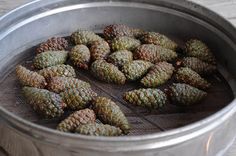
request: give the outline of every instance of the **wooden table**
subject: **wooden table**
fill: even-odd
[[[229,20],[232,24],[236,26],[236,0],[189,0],[198,3],[216,12],[224,17]],[[14,8],[26,2],[33,1],[31,0],[0,0],[0,15],[1,15]],[[230,148],[228,152],[225,156],[235,156],[236,154],[236,141],[233,146]],[[0,156],[5,156],[1,151],[1,147],[0,150]]]

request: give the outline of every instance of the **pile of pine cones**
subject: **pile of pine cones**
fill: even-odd
[[[212,85],[203,77],[216,72],[216,60],[211,51],[206,44],[199,40],[195,39],[190,39],[185,43],[185,47],[181,49],[175,42],[164,35],[156,32],[150,32],[120,24],[106,26],[103,35],[98,35],[91,31],[81,30],[73,33],[68,40],[62,37],[54,37],[39,45],[36,51],[36,55],[33,61],[34,71],[27,69],[21,65],[16,66],[16,75],[23,87],[23,92],[27,102],[31,105],[34,110],[46,118],[55,118],[63,115],[66,108],[75,111],[57,125],[57,129],[64,132],[73,132],[87,135],[106,136],[117,136],[129,133],[130,127],[127,119],[117,104],[110,99],[105,97],[100,97],[97,93],[93,91],[89,83],[76,78],[76,74],[75,69],[89,70],[93,76],[102,81],[115,84],[122,85],[131,81],[137,81],[144,87],[126,92],[123,95],[124,100],[132,104],[150,109],[157,109],[164,106],[168,103],[184,106],[198,103],[207,96],[206,90]],[[158,87],[164,84],[168,84],[162,91]],[[97,117],[103,123],[96,123]],[[69,44],[74,45],[71,49]]]

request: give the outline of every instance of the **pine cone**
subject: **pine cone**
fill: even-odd
[[[96,60],[96,61],[92,63],[91,67],[91,71],[94,76],[101,80],[109,83],[124,84],[126,80],[125,76],[124,75],[117,67],[110,63],[105,62],[107,61],[101,60]]]
[[[133,81],[134,81],[140,78],[146,74],[148,72],[149,68],[153,66],[154,65],[150,62],[145,61],[141,60],[135,60],[131,62],[124,65],[122,69],[122,71],[125,75],[128,80]]]
[[[90,61],[90,52],[88,48],[84,45],[75,45],[77,46],[73,47],[70,53],[70,59],[74,65],[80,68],[84,69],[88,69],[88,65]]]
[[[182,67],[180,68],[179,68],[175,76],[176,81],[178,82],[185,83],[198,88],[202,89],[206,89],[210,87],[210,84],[203,78],[197,73],[191,69],[187,67]]]
[[[65,132],[72,132],[79,126],[83,124],[86,124],[95,122],[96,118],[96,116],[93,110],[89,109],[82,109],[84,110],[80,110],[75,112],[70,115],[65,119],[58,124],[57,129],[57,130]]]
[[[133,53],[129,51],[125,50],[120,50],[122,51],[117,51],[113,53],[110,55],[109,56],[107,60],[109,62],[115,65],[115,66],[122,67],[123,65],[133,61]]]
[[[141,39],[142,43],[147,44],[153,44],[161,46],[168,49],[175,50],[178,48],[178,45],[173,41],[164,35],[156,32],[149,32],[145,34],[141,37]]]
[[[59,93],[72,88],[89,88],[91,87],[89,83],[85,82],[85,81],[70,77],[54,77],[50,79],[48,85],[48,89],[54,92]]]
[[[146,89],[140,89],[134,90],[127,92],[124,93],[123,98],[126,101],[130,103],[135,105],[140,106],[151,109],[157,109],[163,107],[167,102],[167,98],[165,94],[165,93],[158,89],[154,89],[148,88]]]
[[[112,125],[113,126],[119,127],[123,132],[123,133],[127,134],[129,132],[130,128],[129,124],[127,119],[119,107],[116,103],[109,99],[104,97],[97,97],[92,103],[93,109],[98,117],[103,123]]]
[[[113,39],[117,37],[120,37],[125,36],[138,38],[144,35],[146,32],[141,29],[137,28],[133,28],[123,24],[112,24],[114,25],[109,25],[105,27],[104,31],[104,35],[107,40],[109,40]]]
[[[91,88],[84,88],[80,87],[82,88],[74,88],[66,90],[60,94],[62,97],[64,102],[67,104],[68,108],[72,109],[73,110],[77,110],[86,108],[91,100],[97,96],[97,92],[96,94]]]
[[[20,65],[19,64],[16,68],[16,75],[21,84],[24,86],[34,87],[39,88],[44,88],[47,84],[45,78],[36,72],[32,71],[31,71]]]
[[[61,51],[65,50],[68,46],[68,43],[66,39],[62,37],[54,37],[47,40],[47,41],[39,45],[39,46],[36,51],[37,54],[47,51]]]
[[[132,31],[132,33],[134,37],[139,39],[140,38],[146,34],[146,33],[148,33],[143,30],[138,28],[133,28]]]
[[[105,59],[110,52],[110,48],[108,43],[105,41],[94,41],[96,42],[92,42],[91,45],[90,49],[91,55],[92,60]]]
[[[208,75],[213,73],[216,72],[217,69],[215,65],[212,65],[202,61],[200,59],[193,57],[185,57],[187,58],[183,58],[183,61],[182,59],[181,64],[185,67],[191,68],[191,69],[200,74],[204,75]]]
[[[83,135],[99,136],[118,136],[122,135],[122,133],[121,129],[110,125],[105,124],[105,125],[103,124],[93,123],[89,123],[87,124],[81,125],[76,129],[76,133],[85,134]]]
[[[46,51],[48,52],[44,52],[37,55],[34,59],[34,67],[39,68],[37,69],[41,69],[56,65],[63,64],[66,62],[68,56],[68,52],[64,51]]]
[[[74,32],[71,36],[71,37],[73,41],[76,45],[81,44],[83,44],[89,46],[92,42],[97,41],[99,41],[104,40],[99,36],[94,33],[95,32],[84,30],[80,30],[76,32]]]
[[[63,109],[66,105],[62,100],[60,96],[59,95],[44,89],[40,89],[31,87],[24,87],[23,90],[23,92],[27,102],[30,104],[35,111],[43,116],[43,117],[48,118],[60,117],[64,112]]]
[[[117,37],[127,36],[129,37],[133,37],[132,30],[130,27],[122,24],[112,24],[114,25],[109,25],[105,27],[104,31],[104,35],[107,40],[109,40],[113,39]]]
[[[216,64],[216,60],[214,55],[213,54],[207,46],[206,44],[199,40],[195,39],[191,39],[185,43],[185,53],[187,56],[199,58],[201,60],[207,62],[211,64]]]
[[[167,93],[169,96],[169,97],[174,104],[184,106],[191,105],[199,102],[208,95],[207,94],[207,93],[203,91],[189,85],[180,83],[176,83],[171,86],[167,92]]]
[[[166,81],[170,79],[174,71],[174,66],[173,68],[172,64],[165,62],[161,62],[159,63],[158,63],[152,67],[150,69],[146,76],[141,80],[141,82],[144,86],[149,87],[156,87],[160,85],[165,83]]]
[[[113,50],[114,51],[123,50],[127,50],[131,51],[136,49],[141,44],[139,40],[129,37],[125,36],[121,37],[118,37],[112,40],[111,46]]]
[[[74,68],[69,65],[58,65],[54,66],[48,67],[38,71],[39,74],[43,76],[47,79],[49,79],[53,77],[59,76],[64,77],[75,77],[76,75]]]
[[[161,62],[162,61],[172,61],[177,58],[177,53],[175,51],[161,47],[161,46],[150,44],[143,44],[136,49],[134,53],[134,59],[139,59],[152,62],[153,63]]]

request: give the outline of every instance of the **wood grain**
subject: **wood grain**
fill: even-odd
[[[189,0],[202,5],[216,12],[227,19],[234,25],[236,26],[236,0]],[[26,2],[30,2],[32,0],[0,0],[0,15],[1,15],[14,8]],[[146,125],[138,124],[135,122],[141,123],[147,120],[143,117],[138,120],[133,118],[132,116],[133,112],[132,112],[127,108],[121,108],[127,111],[126,113],[130,114],[129,120],[135,125],[139,125],[141,126],[136,128],[140,129],[144,126],[148,126]],[[227,156],[235,156],[236,154],[236,142],[230,149],[226,155]],[[181,124],[179,126],[184,123],[178,123],[179,120],[172,120],[176,118],[176,112],[173,112],[172,114],[168,116],[168,118],[177,124]],[[170,127],[173,126],[172,124],[168,123],[169,124],[165,125],[164,129],[169,129],[174,127]],[[161,116],[158,116],[161,118],[157,121],[160,123],[157,123],[158,125],[165,121],[164,119],[163,121]],[[2,149],[0,149],[0,154],[5,156],[7,154],[1,151],[5,151]],[[152,115],[150,115],[146,118],[148,118],[152,119]],[[157,130],[155,125],[151,130],[154,128],[155,132]],[[183,118],[186,116],[180,116],[178,115],[179,118]],[[133,134],[140,133],[140,132],[136,131],[138,132],[133,132]],[[186,114],[190,119],[192,117],[188,115],[190,114]],[[153,126],[153,122],[152,124],[151,122],[149,126]],[[206,111],[205,116],[209,115]],[[50,123],[49,124],[49,126],[53,126]],[[188,124],[189,120],[185,123]],[[42,123],[44,124],[46,123],[42,121]],[[113,94],[116,95],[116,92]],[[204,118],[204,114],[200,114],[203,115]]]

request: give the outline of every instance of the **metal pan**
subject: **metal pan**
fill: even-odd
[[[1,133],[0,146],[10,155],[16,155],[35,156],[42,155],[46,156],[55,155],[73,155],[88,156],[92,155],[103,156],[109,155],[120,156],[128,155],[143,156],[190,156],[211,156],[222,155],[225,151],[234,141],[235,135],[234,131],[236,127],[235,120],[236,103],[234,99],[236,86],[235,81],[236,70],[235,69],[236,49],[236,31],[234,27],[225,20],[211,11],[193,3],[181,0],[133,0],[129,1],[83,0],[78,1],[74,0],[37,0],[14,10],[0,18],[0,84],[1,88],[0,97],[0,135]],[[217,57],[220,71],[230,88],[230,93],[232,97],[222,108],[214,109],[210,116],[202,118],[198,121],[187,125],[172,129],[164,129],[146,134],[133,134],[132,136],[116,137],[94,137],[62,133],[30,121],[25,114],[23,119],[18,113],[22,110],[16,108],[20,102],[18,97],[14,98],[17,93],[17,85],[12,74],[14,69],[15,65],[30,57],[28,50],[32,51],[31,47],[52,36],[66,36],[77,29],[82,28],[93,30],[99,32],[106,25],[114,23],[122,23],[147,30],[158,31],[176,39],[179,43],[192,37],[200,38],[206,42],[212,49]],[[6,82],[14,82],[7,85]],[[211,101],[212,105],[217,101]],[[12,94],[14,90],[16,94]]]

